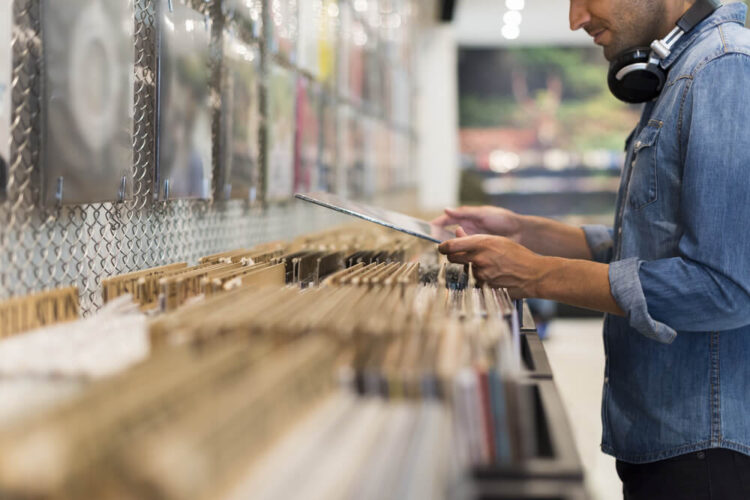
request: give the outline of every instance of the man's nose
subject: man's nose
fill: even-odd
[[[590,22],[590,16],[586,4],[587,4],[586,0],[570,0],[570,6],[569,17],[570,29],[573,31],[580,29]]]

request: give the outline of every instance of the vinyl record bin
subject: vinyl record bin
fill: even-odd
[[[523,384],[533,394],[534,406],[534,420],[536,440],[535,453],[531,456],[515,463],[475,467],[473,471],[473,483],[470,497],[477,500],[575,500],[587,498],[583,483],[583,467],[574,442],[572,430],[561,399],[553,378],[553,374],[543,345],[537,334],[525,304],[521,334],[521,355],[527,372]]]

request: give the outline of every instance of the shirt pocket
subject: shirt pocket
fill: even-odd
[[[633,145],[633,152],[631,164],[631,172],[628,193],[628,200],[631,207],[637,210],[641,209],[655,202],[658,197],[657,164],[657,151],[658,139],[663,123],[657,120],[650,120],[637,137]]]

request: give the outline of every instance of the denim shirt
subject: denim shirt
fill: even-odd
[[[596,261],[608,262],[611,293],[627,317],[608,315],[605,320],[604,341],[606,360],[602,410],[602,451],[630,463],[651,462],[711,447],[728,448],[750,455],[750,30],[743,28],[747,7],[739,2],[723,6],[682,39],[662,65],[668,72],[667,83],[659,98],[645,105],[641,120],[626,144],[627,155],[618,197],[614,228],[584,226],[587,241]]]

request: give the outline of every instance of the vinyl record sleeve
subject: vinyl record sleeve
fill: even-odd
[[[320,192],[306,194],[296,193],[296,198],[328,208],[342,213],[356,217],[417,237],[438,243],[454,238],[453,233],[441,227],[420,219],[415,218],[408,215],[348,199],[328,193]]]
[[[293,195],[294,181],[295,106],[296,86],[296,75],[293,71],[273,63],[270,68],[268,92],[268,100],[267,150],[268,154],[266,184],[266,201],[281,201],[290,199]]]
[[[297,56],[296,51],[298,40],[299,31],[298,0],[268,0],[269,14],[269,25],[267,30],[269,39],[268,44],[269,50],[274,53],[291,62],[295,62]],[[311,0],[299,0],[308,2]]]
[[[321,126],[321,95],[319,87],[316,83],[305,78],[299,78],[297,92],[296,124],[295,159],[295,192],[308,192],[312,190],[320,190],[319,170]]]
[[[212,111],[210,101],[209,47],[210,37],[210,28],[205,17],[177,0],[160,0],[159,4],[157,120],[157,170],[155,192],[158,200],[188,198],[210,198],[212,173],[211,138]]]
[[[318,77],[320,81],[328,85],[333,85],[336,72],[337,52],[338,45],[337,40],[337,34],[338,18],[340,10],[340,4],[338,0],[323,0],[323,9],[321,19],[321,24],[318,39]]]
[[[348,52],[344,55],[348,60],[348,65],[347,84],[345,87],[348,97],[356,103],[361,103],[364,96],[365,87],[365,50],[369,40],[364,24],[355,18],[351,25],[351,29],[349,33],[350,38],[347,44]]]
[[[339,65],[337,69],[338,87],[342,95],[358,104],[362,101],[364,81],[364,49],[369,40],[364,24],[355,17],[352,6],[347,2],[340,2],[339,7],[340,41],[338,45],[339,55]]]
[[[50,205],[112,201],[131,197],[133,180],[134,48],[133,33],[134,14],[132,1],[106,0],[71,0],[67,1],[41,0],[41,26],[43,43],[42,120],[41,163],[42,197],[45,204]]]
[[[368,198],[373,196],[378,191],[378,173],[377,169],[378,163],[378,143],[377,139],[378,131],[377,123],[375,119],[368,116],[359,114],[354,118],[360,122],[362,141],[361,149],[362,153],[362,177],[359,196]]]
[[[337,186],[338,178],[336,169],[337,151],[337,116],[336,99],[331,93],[324,93],[321,98],[321,148],[319,168],[319,183],[320,189],[329,192],[333,192],[337,190]]]
[[[378,192],[383,193],[395,187],[392,176],[391,163],[392,165],[391,148],[391,132],[386,123],[378,120],[377,124],[375,140],[376,140],[376,168],[377,188]]]
[[[362,198],[365,194],[364,134],[361,121],[350,106],[346,104],[340,104],[338,112],[339,128],[339,142],[338,157],[340,181],[339,186],[339,194],[353,198]]]
[[[219,179],[220,192],[223,199],[236,198],[247,199],[252,202],[256,201],[260,175],[259,154],[260,102],[259,90],[260,78],[260,54],[257,47],[246,44],[229,32],[225,30],[223,40],[222,95],[220,120],[221,140]]]
[[[297,60],[299,68],[317,78],[318,76],[318,41],[322,24],[323,6],[323,0],[304,0],[299,3],[299,24],[298,37]]]
[[[11,44],[12,2],[6,1],[0,5],[0,199],[4,197],[8,175],[10,159],[10,142],[11,96],[12,49]]]
[[[262,0],[223,0],[221,4],[222,10],[228,25],[233,26],[242,37],[261,38],[263,31]]]

